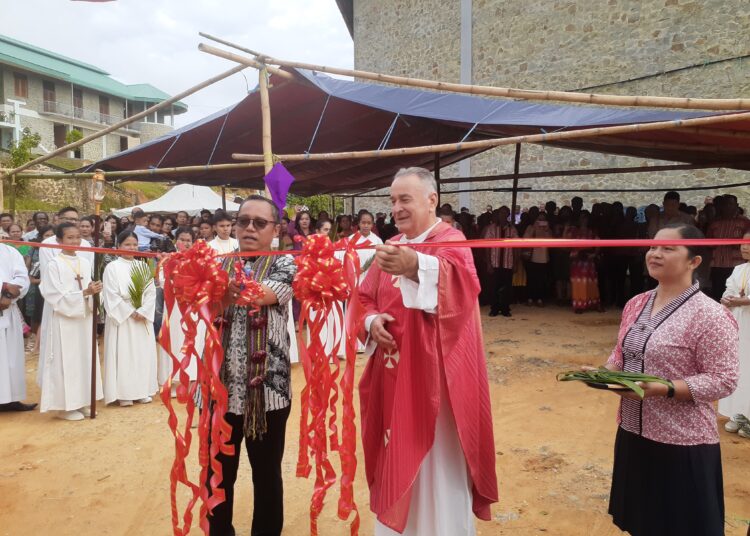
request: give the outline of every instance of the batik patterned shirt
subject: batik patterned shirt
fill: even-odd
[[[260,282],[273,290],[276,295],[278,303],[263,308],[263,314],[268,316],[267,331],[267,368],[264,383],[264,389],[266,412],[286,408],[291,404],[290,349],[290,334],[288,330],[288,320],[289,302],[292,298],[292,284],[296,271],[296,266],[291,256],[278,256],[273,259],[268,272]],[[248,397],[248,336],[247,307],[231,305],[229,309],[228,342],[225,352],[223,376],[229,397],[228,412],[244,416]],[[252,266],[254,259],[248,259],[245,266]]]

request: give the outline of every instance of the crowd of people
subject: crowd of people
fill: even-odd
[[[641,442],[644,437],[668,445],[693,445],[697,439],[718,447],[718,437],[711,429],[712,402],[721,399],[718,411],[731,418],[725,429],[750,438],[750,374],[744,368],[738,380],[732,355],[739,324],[739,357],[748,361],[750,245],[712,248],[596,247],[598,239],[750,238],[750,223],[732,194],[707,199],[700,209],[681,203],[678,192],[666,192],[661,206],[626,207],[618,201],[595,203],[588,211],[578,196],[561,208],[553,201],[526,209],[488,206],[480,216],[438,202],[433,179],[428,171],[413,167],[397,174],[392,187],[393,213],[315,214],[302,205],[285,214],[266,198],[252,195],[235,215],[219,210],[193,216],[183,211],[167,216],[134,209],[129,217],[94,218],[67,206],[51,217],[40,211],[22,226],[9,214],[0,214],[0,238],[29,242],[25,245],[0,245],[3,292],[0,304],[0,349],[6,351],[8,378],[0,377],[0,410],[29,411],[37,405],[24,403],[23,340],[10,333],[25,333],[27,350],[39,352],[40,410],[74,422],[90,414],[91,354],[93,295],[102,296],[103,375],[97,373],[96,398],[123,406],[147,403],[172,373],[171,357],[155,343],[163,323],[169,323],[172,349],[182,347],[179,311],[164,319],[159,273],[139,253],[185,251],[201,238],[219,253],[239,251],[300,250],[309,235],[324,234],[334,240],[356,236],[381,248],[359,250],[363,273],[376,261],[378,276],[360,279],[367,316],[364,327],[371,337],[359,347],[383,359],[369,360],[361,388],[368,480],[389,481],[401,492],[420,486],[427,490],[440,477],[474,493],[474,513],[482,518],[497,495],[496,484],[479,475],[494,468],[492,452],[464,452],[471,474],[452,474],[460,434],[492,434],[491,420],[441,406],[422,407],[419,397],[402,400],[385,369],[408,367],[413,378],[428,378],[446,357],[426,351],[448,343],[436,333],[472,333],[463,340],[462,356],[484,362],[480,327],[469,313],[479,302],[489,306],[489,316],[510,317],[515,303],[539,308],[553,302],[579,313],[624,307],[619,343],[606,365],[613,369],[678,375],[668,392],[654,389],[650,396],[697,401],[692,415],[667,403],[623,400],[617,445],[648,456],[652,447]],[[268,256],[244,260],[265,291],[253,315],[238,300],[241,289],[232,283],[223,304],[225,311],[223,380],[229,391],[229,422],[235,454],[221,456],[228,500],[214,510],[211,534],[232,534],[232,494],[241,442],[245,442],[255,478],[269,493],[256,494],[253,530],[276,535],[283,525],[281,459],[291,398],[290,347],[300,310],[291,290],[296,267],[289,256]],[[383,245],[388,241],[415,242],[463,239],[586,239],[593,242],[578,248],[415,249]],[[640,457],[616,459],[610,511],[618,525],[644,535],[624,495],[654,485],[632,466]],[[432,465],[402,467],[410,482],[372,463],[385,454],[392,433],[419,445],[421,456],[434,457]],[[438,515],[392,504],[384,488],[371,489],[384,535],[391,528],[404,529],[408,519]],[[667,326],[683,341],[701,335],[688,327],[700,316],[714,331],[696,343],[700,356],[668,354],[661,323],[674,312],[680,323]],[[481,398],[486,394],[486,374],[447,386],[444,372],[418,388],[425,400],[457,389]],[[33,245],[93,246],[95,234],[100,246],[127,251],[105,256],[101,274],[93,274],[94,254]],[[707,488],[717,483],[718,449],[699,452],[710,471],[699,475]],[[427,320],[438,311],[438,290],[468,314]],[[135,298],[132,290],[135,271],[150,272],[155,279]],[[677,422],[683,417],[702,424],[684,429],[659,427],[665,416]],[[471,494],[445,511],[471,518]],[[382,405],[402,404],[404,422],[391,422]],[[680,361],[676,366],[644,365],[645,354]],[[409,419],[410,412],[434,417],[432,431]],[[399,360],[399,352],[428,352],[429,360]],[[430,450],[427,436],[451,446],[456,452]],[[723,516],[723,504],[712,503],[708,524]],[[705,353],[712,348],[722,354],[720,362]],[[188,378],[196,380],[196,365],[192,362]],[[659,347],[646,345],[655,332]],[[636,338],[631,327],[643,324]],[[382,388],[392,397],[383,402]]]

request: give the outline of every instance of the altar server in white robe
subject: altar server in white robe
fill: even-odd
[[[207,244],[220,254],[231,253],[235,251],[239,248],[239,241],[235,238],[231,237],[232,227],[232,220],[228,213],[222,210],[217,210],[212,219],[213,229],[217,236]]]
[[[62,250],[56,248],[44,247],[40,247],[39,256],[39,261],[40,275],[44,276],[47,267],[50,261],[59,255]],[[77,227],[80,222],[78,210],[73,207],[65,207],[57,212],[58,223],[72,223]],[[45,343],[45,338],[41,337],[39,345],[39,362],[37,372],[37,384],[41,387],[44,363],[40,357],[46,352]],[[43,310],[42,319],[40,324],[39,333],[42,334],[46,332],[52,313],[51,307],[45,306]],[[94,253],[81,251],[76,253],[90,262],[89,263],[93,271],[94,263]],[[59,239],[54,235],[42,241],[42,244],[60,244]],[[79,246],[84,247],[92,247],[91,243],[81,238]]]
[[[179,308],[175,303],[169,315],[165,307],[162,326],[168,322],[171,350],[177,359],[181,359],[180,351],[184,343],[184,334],[181,326],[182,316]],[[159,343],[158,378],[158,384],[162,387],[174,372],[172,359]],[[178,228],[175,232],[175,247],[179,253],[191,248],[195,240],[195,235],[190,227],[185,226]],[[197,315],[192,318],[197,322],[196,349],[198,355],[202,357],[206,334],[206,326],[204,322],[199,321]],[[195,381],[197,377],[197,365],[196,358],[192,357],[186,370],[190,381]],[[180,380],[178,374],[173,377],[171,387],[171,394],[174,399],[176,395],[177,384]],[[159,274],[159,279],[163,281],[163,274]]]
[[[356,245],[363,245],[368,243],[373,246],[383,244],[381,238],[372,232],[374,224],[374,216],[368,211],[362,209],[359,213],[359,219],[358,224],[360,237]],[[360,267],[361,271],[359,279],[360,285],[365,277],[376,251],[374,247],[369,249],[362,249],[356,250],[360,260]],[[353,234],[350,239],[354,236]]]
[[[39,356],[44,365],[42,377],[40,411],[45,412],[53,410],[59,411],[59,417],[68,420],[81,420],[86,416],[90,416],[90,387],[92,368],[92,333],[93,295],[101,292],[102,286],[101,282],[92,281],[90,263],[86,258],[65,250],[49,261],[41,279],[40,290],[52,315],[43,334],[44,352]],[[56,234],[59,244],[76,246],[80,244],[80,232],[72,222],[64,222],[57,227]],[[103,398],[100,370],[97,355],[96,386],[96,399]]]
[[[22,256],[15,248],[0,243],[0,411],[29,411],[35,408],[37,404],[25,404],[21,401],[26,398],[26,390],[23,327],[22,317],[16,302],[25,296],[29,288],[30,282],[27,269]]]
[[[744,438],[750,436],[750,244],[744,244],[740,246],[743,259],[747,261],[734,268],[732,275],[728,278],[725,291],[721,302],[732,311],[739,326],[739,341],[740,375],[739,382],[735,391],[728,397],[720,400],[718,406],[719,413],[731,419],[725,425],[726,430],[733,433],[741,432]],[[750,233],[746,233],[744,238],[750,238]]]
[[[133,269],[139,266],[151,270],[146,263],[131,256],[121,256],[108,264],[103,275],[103,288],[102,301],[107,314],[106,318],[104,340],[104,398],[106,405],[118,400],[120,406],[132,406],[134,401],[143,404],[151,402],[153,394],[158,390],[157,381],[157,364],[156,345],[153,325],[155,310],[156,291],[153,280],[143,289],[142,302],[138,308],[133,305],[129,290],[131,286]],[[117,238],[118,248],[138,252],[138,236],[131,231],[127,230],[120,233]]]

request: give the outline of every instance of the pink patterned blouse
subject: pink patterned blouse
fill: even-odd
[[[738,340],[738,326],[731,312],[699,291],[696,283],[655,315],[651,314],[655,291],[640,294],[629,301],[624,308],[617,343],[607,363],[620,370],[638,371],[672,380],[685,380],[693,397],[693,401],[679,401],[663,397],[649,397],[640,402],[622,399],[617,422],[626,430],[657,442],[678,445],[714,444],[719,442],[715,408],[713,402],[729,395],[736,389],[739,375]]]

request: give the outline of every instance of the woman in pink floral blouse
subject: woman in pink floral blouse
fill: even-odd
[[[738,328],[732,313],[700,291],[694,274],[702,260],[695,247],[675,246],[654,246],[647,252],[646,261],[649,275],[659,283],[655,290],[634,297],[624,308],[617,344],[606,365],[609,369],[641,372],[671,380],[672,385],[643,383],[645,395],[643,401],[631,391],[613,391],[622,397],[620,409],[609,510],[615,525],[634,536],[718,536],[724,534],[723,482],[715,402],[733,392],[738,382]],[[654,238],[667,240],[704,238],[695,227],[677,224],[660,230]]]

